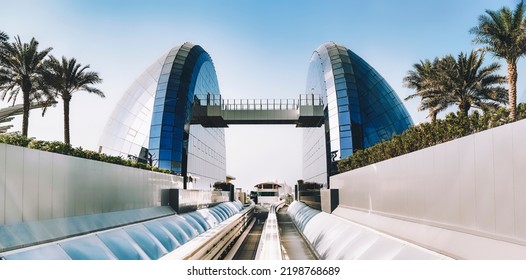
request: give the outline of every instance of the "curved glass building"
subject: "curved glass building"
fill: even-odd
[[[124,94],[118,103],[105,128],[100,141],[100,151],[109,154],[117,155],[146,162],[151,159],[151,163],[161,168],[168,169],[181,174],[192,185],[188,188],[210,188],[215,182],[225,180],[226,168],[224,132],[222,128],[204,128],[200,125],[190,125],[192,106],[196,98],[208,98],[216,101],[220,98],[210,98],[220,94],[214,65],[208,53],[199,46],[186,43],[170,50],[145,71]]]
[[[207,105],[220,105],[221,99],[215,70],[210,55],[199,46],[187,43],[172,49],[146,70],[123,95],[107,124],[100,142],[100,151],[106,153],[144,161],[181,174],[188,188],[211,188],[216,181],[224,181],[226,176],[225,141],[223,128],[191,124],[193,104],[197,100],[207,100]],[[312,55],[308,72],[306,93],[323,96],[325,122],[322,128],[304,128],[303,180],[326,185],[337,161],[350,155],[357,149],[362,149],[401,133],[412,124],[411,118],[395,92],[379,74],[361,58],[343,46],[331,42],[322,45]]]
[[[387,140],[396,134],[400,134],[412,124],[411,118],[398,96],[378,72],[360,57],[345,47],[329,41],[316,49],[311,57],[307,79],[306,92],[323,96],[325,106],[325,124],[323,128],[306,128],[304,133],[303,156],[303,178],[308,181],[327,184],[328,178],[335,169],[335,164],[338,160],[350,156],[355,150],[367,148],[381,141]]]

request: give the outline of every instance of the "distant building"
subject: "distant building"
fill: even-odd
[[[266,208],[270,208],[273,203],[280,201],[280,197],[283,193],[283,188],[281,184],[270,182],[264,182],[258,184],[254,186],[257,196],[256,203],[266,207]]]

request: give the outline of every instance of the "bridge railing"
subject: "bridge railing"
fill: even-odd
[[[322,106],[323,104],[323,100],[321,96],[322,95],[312,94],[301,94],[299,100],[300,106]]]
[[[298,110],[300,106],[323,106],[323,101],[321,96],[312,94],[303,94],[297,99],[224,99],[219,95],[208,95],[204,96],[202,95],[196,96],[196,101],[202,106],[220,106],[222,110],[248,110],[252,111],[257,110]]]
[[[222,109],[225,110],[287,110],[297,110],[299,105],[298,100],[294,99],[227,99],[222,101]]]

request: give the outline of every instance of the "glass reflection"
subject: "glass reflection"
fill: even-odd
[[[319,47],[313,54],[310,61],[305,92],[320,95],[324,98],[325,110],[325,128],[308,128],[304,130],[303,143],[303,180],[316,182],[326,185],[328,181],[328,176],[335,172],[335,163],[341,159],[350,156],[354,150],[367,148],[396,134],[400,134],[412,124],[412,120],[395,92],[379,74],[373,68],[357,55],[343,46],[330,42]]]

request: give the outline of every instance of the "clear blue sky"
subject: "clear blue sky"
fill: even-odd
[[[1,2],[0,29],[12,36],[19,34],[24,42],[35,37],[43,47],[53,47],[52,55],[74,57],[82,64],[90,64],[93,70],[98,71],[105,81],[100,87],[108,97],[104,100],[81,92],[72,99],[72,145],[96,150],[99,138],[106,121],[119,98],[136,77],[157,58],[169,49],[186,41],[201,45],[211,56],[214,61],[222,95],[226,98],[295,98],[304,91],[308,63],[313,50],[325,42],[334,41],[344,45],[368,61],[390,84],[402,99],[412,91],[402,87],[402,79],[412,65],[422,59],[469,51],[477,47],[470,42],[474,38],[469,32],[486,9],[497,9],[503,6],[513,7],[519,0],[447,0],[419,1],[415,0],[323,1],[302,0],[290,1],[172,1],[131,1],[91,0],[63,1],[58,0],[34,1],[19,0]],[[272,180],[285,181],[291,185],[301,177],[301,130],[292,127],[244,126],[232,127],[226,130],[227,144],[227,172],[238,178],[236,185],[248,188],[262,181]],[[62,140],[62,108],[60,103],[43,118],[35,110],[30,121],[29,136],[50,140]],[[518,101],[525,101],[525,69],[523,60],[519,66]],[[417,113],[418,100],[405,103],[416,124],[425,120],[425,113]],[[21,117],[12,122],[20,129]],[[488,62],[494,58],[488,56]]]

